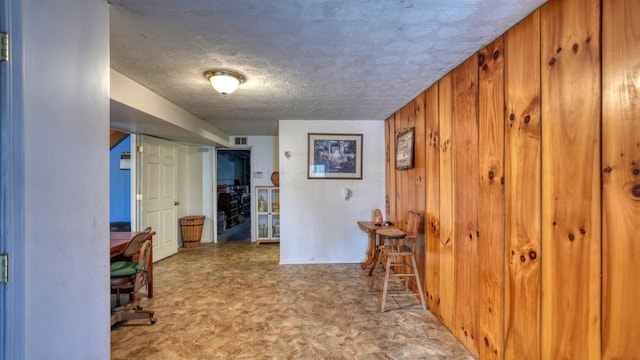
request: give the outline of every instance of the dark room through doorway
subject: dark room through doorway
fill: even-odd
[[[217,238],[219,242],[232,241],[251,241],[251,223],[250,219],[251,213],[251,186],[250,182],[251,176],[251,149],[229,149],[216,149],[217,178],[216,176],[217,200],[218,207],[217,212]]]

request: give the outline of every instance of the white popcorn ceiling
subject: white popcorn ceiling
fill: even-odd
[[[310,120],[384,120],[474,53],[492,41],[544,3],[544,0],[381,0],[373,1],[283,0],[111,0],[111,67],[163,97],[231,135],[277,135],[277,121],[281,119]],[[235,70],[247,78],[235,93],[223,97],[214,91],[202,74],[209,69]]]

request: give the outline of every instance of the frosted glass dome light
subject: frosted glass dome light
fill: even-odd
[[[209,80],[213,88],[224,96],[225,96],[234,92],[240,84],[244,82],[244,78],[239,74],[229,71],[217,71],[209,71],[205,72],[204,76]]]

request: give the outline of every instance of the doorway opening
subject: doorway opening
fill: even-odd
[[[225,148],[216,150],[217,174],[216,178],[217,198],[217,242],[236,241],[251,241],[251,171],[251,149],[229,149]]]
[[[136,170],[131,168],[132,160],[131,156],[132,142],[132,135],[111,129],[110,132],[110,223],[110,232],[125,231],[131,231],[136,228],[132,221],[132,180],[132,172]]]

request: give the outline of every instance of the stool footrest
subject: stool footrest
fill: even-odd
[[[387,296],[414,296],[418,295],[422,309],[426,311],[426,302],[423,294],[417,267],[415,257],[412,253],[400,255],[391,251],[381,251],[372,268],[372,276],[370,284],[370,291],[374,291],[374,283],[378,281],[378,272],[376,270],[379,265],[383,265],[384,275],[383,288],[381,294],[380,308],[381,312],[385,312],[385,305]],[[411,263],[406,261],[394,262],[396,256],[410,257]],[[418,290],[418,294],[414,293],[409,286],[410,282]],[[397,272],[393,270],[400,267],[408,272]],[[404,290],[397,289],[399,284],[404,284]],[[389,287],[391,281],[393,285],[391,290]],[[386,256],[386,262],[382,262]]]

